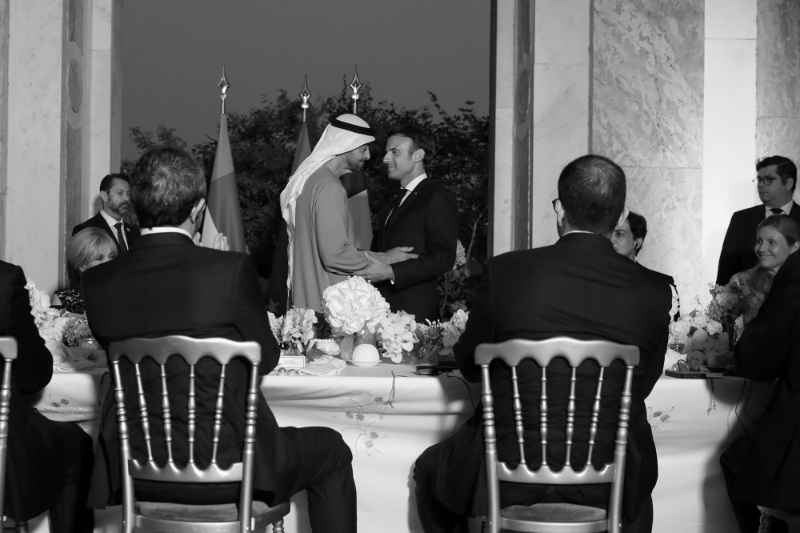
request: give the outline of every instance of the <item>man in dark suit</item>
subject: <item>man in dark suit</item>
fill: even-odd
[[[759,382],[777,382],[773,395],[758,424],[748,435],[732,443],[721,457],[721,465],[726,481],[727,491],[741,531],[745,533],[758,531],[761,514],[757,507],[759,505],[800,515],[800,484],[796,481],[800,475],[800,341],[800,254],[791,253],[775,275],[771,290],[756,316],[746,327],[734,350],[734,361],[737,371],[745,378]],[[787,531],[786,523],[780,522],[768,530],[782,533]]]
[[[560,238],[556,245],[508,253],[491,259],[483,282],[477,293],[466,327],[454,350],[458,364],[466,380],[480,382],[480,367],[474,363],[474,350],[479,344],[500,342],[515,338],[542,340],[563,335],[583,340],[603,339],[640,348],[640,362],[634,373],[623,504],[624,531],[650,531],[653,522],[651,493],[657,478],[657,457],[644,402],[661,374],[668,336],[670,293],[666,284],[639,265],[616,253],[608,237],[620,220],[625,220],[625,177],[620,167],[604,157],[589,155],[573,161],[561,173],[558,184],[559,199],[554,201]],[[487,513],[487,501],[482,412],[481,408],[453,437],[426,450],[417,461],[415,471],[417,506],[425,532],[467,532],[466,516],[478,516]],[[565,502],[602,507],[608,505],[608,485],[576,486],[523,485],[502,482],[501,506],[542,502]],[[503,364],[492,369],[499,458],[516,466],[518,456],[511,399],[510,370]],[[616,362],[604,375],[606,391],[618,394],[608,405],[615,410],[612,423],[598,430],[593,465],[612,461],[619,395],[624,377],[624,366]],[[569,387],[570,369],[562,358],[547,367],[550,419],[564,418]],[[541,369],[529,361],[518,369],[524,417],[538,421]],[[600,367],[590,360],[578,369],[580,376],[595,376],[595,380],[578,379],[577,404],[591,404]],[[564,463],[564,432],[552,430],[548,442],[549,467],[558,470]],[[532,469],[541,463],[541,450],[538,427],[526,432],[526,455]],[[573,448],[573,464],[578,468],[586,462],[586,447]],[[576,421],[575,434],[588,434],[588,419]]]
[[[103,207],[95,216],[73,228],[73,236],[85,228],[94,227],[104,230],[112,236],[117,244],[119,255],[127,251],[132,244],[140,237],[139,229],[126,223],[124,217],[129,211],[130,184],[127,176],[123,174],[109,174],[102,179],[100,187],[100,196],[103,202]]]
[[[34,409],[26,396],[41,391],[51,380],[53,369],[53,359],[37,329],[31,311],[25,277],[21,267],[0,261],[0,335],[14,337],[18,344],[18,356],[12,367],[10,408],[4,514],[19,522],[31,519],[49,510],[50,530],[57,533],[92,532],[94,519],[92,510],[86,507],[86,497],[89,485],[93,455],[92,438],[74,423],[51,421]]]
[[[399,182],[401,187],[394,200],[383,209],[378,218],[378,230],[373,240],[372,250],[380,261],[391,265],[389,279],[376,285],[395,312],[402,310],[414,315],[417,321],[439,320],[437,282],[440,276],[452,269],[455,263],[458,232],[458,209],[455,194],[426,176],[425,165],[431,163],[435,150],[435,143],[431,135],[414,126],[405,126],[391,133],[387,141],[386,152],[383,162],[387,167],[389,179]]]
[[[727,285],[733,275],[755,266],[758,261],[754,250],[758,224],[769,216],[784,213],[800,224],[800,208],[792,199],[796,187],[797,177],[797,168],[790,159],[780,156],[770,156],[759,161],[756,166],[757,173],[756,182],[761,205],[738,211],[733,214],[725,236],[719,260],[716,284]]]
[[[269,327],[255,266],[246,254],[199,247],[192,243],[205,207],[206,184],[203,170],[191,156],[176,148],[154,148],[139,159],[132,180],[132,201],[143,229],[141,237],[128,252],[116,260],[85,271],[82,285],[90,327],[104,348],[114,341],[138,337],[184,335],[200,338],[220,337],[238,341],[257,341],[262,349],[261,375],[270,372],[278,363],[279,349]],[[355,531],[356,497],[351,464],[352,454],[338,433],[328,428],[279,428],[262,394],[258,397],[254,481],[255,497],[270,504],[280,503],[305,488],[308,492],[310,521],[314,531]],[[119,444],[112,390],[105,399],[90,504],[98,508],[120,500]],[[241,440],[243,435],[247,368],[244,362],[238,359],[227,366],[224,417],[219,460],[222,466],[241,460]],[[238,485],[169,485],[146,482],[137,483],[137,498],[192,504],[234,502],[238,500]],[[198,430],[196,455],[202,468],[209,460],[215,390],[218,386],[218,365],[207,357],[198,364]],[[188,387],[186,364],[173,357],[167,364],[168,389],[173,399],[173,425],[186,424]],[[140,421],[135,408],[129,412],[134,457],[146,456]],[[141,364],[144,381],[157,397],[160,387],[158,366],[150,361]],[[189,451],[184,441],[175,449],[176,463],[185,464]],[[153,443],[155,457],[166,460],[165,442],[159,439]],[[131,366],[124,359],[121,365],[124,380],[135,380]],[[160,429],[162,422],[157,413],[151,413],[151,427]]]

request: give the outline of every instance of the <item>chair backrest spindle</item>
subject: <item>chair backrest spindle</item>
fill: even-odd
[[[149,419],[143,385],[142,381],[141,370],[139,363],[134,364],[137,387],[137,392],[141,421],[147,452],[148,461],[153,461],[150,428]]]
[[[194,451],[196,424],[196,401],[195,378],[195,366],[191,364],[190,369],[187,417],[187,429],[189,449],[189,455],[188,462],[191,466],[195,464]]]
[[[216,464],[216,460],[222,423],[223,407],[223,397],[225,381],[225,365],[221,369],[219,386],[215,405],[215,409],[212,441],[213,445],[211,461],[211,464]]]
[[[572,366],[572,371],[570,379],[570,387],[567,408],[566,426],[565,435],[565,443],[566,447],[565,456],[565,462],[564,466],[569,467],[571,466],[571,454],[574,432],[576,403],[576,376],[577,368]]]
[[[548,426],[547,428],[548,419],[547,410],[548,412],[547,391],[546,367],[542,367],[541,380],[541,392],[540,415],[540,432],[542,461],[539,466],[546,466],[547,441],[548,433]]]
[[[162,399],[161,403],[163,416],[163,424],[169,465],[174,466],[174,462],[172,442],[172,431],[171,412],[167,384],[165,364],[159,364],[162,392]]]
[[[12,337],[7,336],[5,337],[0,337],[0,353],[3,358],[3,376],[0,385],[0,508],[2,508],[4,500],[6,475],[7,471],[6,464],[8,441],[10,407],[12,362],[17,358],[18,350],[16,339]]]
[[[524,429],[522,413],[522,408],[516,367],[511,367],[512,375],[513,397],[513,405],[515,421],[515,428],[516,432],[521,464],[527,464],[525,455],[524,442]]]
[[[603,380],[603,376],[605,368],[601,366],[599,374],[597,387],[592,408],[592,413],[589,432],[587,459],[587,465],[591,464],[592,457],[597,434],[598,425],[601,403]]]

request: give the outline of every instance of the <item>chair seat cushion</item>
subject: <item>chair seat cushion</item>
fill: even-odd
[[[529,506],[512,506],[502,509],[500,513],[501,517],[512,520],[543,522],[588,522],[602,520],[606,520],[606,510],[594,507],[577,505],[568,503],[542,503]]]
[[[198,505],[179,504],[159,502],[137,502],[137,514],[151,518],[179,521],[202,522],[232,522],[238,520],[239,515],[236,504]],[[270,511],[270,507],[266,503],[259,501],[252,501],[252,516],[256,517]]]

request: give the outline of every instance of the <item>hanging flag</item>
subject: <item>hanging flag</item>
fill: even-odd
[[[245,252],[245,242],[238,193],[235,178],[233,162],[227,128],[227,116],[223,113],[220,120],[220,129],[208,197],[208,206],[205,213],[202,236],[202,242],[203,246],[211,247],[217,234],[221,233],[226,236],[231,251]]]
[[[268,309],[277,316],[284,316],[287,310],[288,290],[286,282],[288,275],[288,233],[285,220],[281,217],[280,225],[272,268],[270,274],[268,292]],[[300,132],[292,168],[290,175],[294,174],[300,165],[312,152],[309,140],[306,122],[303,122]]]

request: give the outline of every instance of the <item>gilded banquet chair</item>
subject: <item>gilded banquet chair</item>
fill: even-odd
[[[225,339],[195,339],[180,335],[150,339],[133,339],[110,343],[109,358],[114,377],[114,387],[120,443],[123,492],[122,533],[145,532],[179,533],[190,532],[242,533],[265,532],[270,524],[275,532],[283,533],[283,519],[290,511],[289,501],[270,508],[265,502],[252,500],[257,397],[260,393],[258,367],[261,357],[260,346],[254,342],[236,342]],[[249,367],[246,400],[245,425],[241,460],[224,469],[217,462],[217,454],[221,444],[225,371],[229,363],[236,357],[244,357]],[[240,483],[238,504],[198,505],[137,501],[134,480],[145,480],[172,483]],[[220,366],[219,383],[214,409],[210,465],[202,470],[194,460],[197,408],[195,367],[203,357],[213,358]],[[179,357],[189,365],[189,391],[187,420],[179,420],[171,415],[167,386],[166,364],[169,357]],[[134,367],[136,375],[135,396],[148,457],[143,460],[133,458],[128,408],[120,367],[121,358],[127,358]],[[160,398],[155,403],[163,418],[163,432],[151,431],[150,420],[153,406],[148,407],[140,366],[143,358],[151,358],[160,368]],[[182,468],[173,460],[173,442],[176,437],[178,424],[183,424],[188,442],[189,460]],[[161,466],[154,460],[151,445],[159,432],[163,434],[168,456],[167,463]]]
[[[639,348],[603,341],[581,341],[564,337],[539,341],[515,339],[496,344],[481,344],[475,350],[475,362],[481,366],[485,453],[489,503],[487,516],[483,517],[484,531],[495,533],[501,530],[548,533],[586,533],[607,531],[617,533],[621,530],[622,499],[633,370],[639,359]],[[500,509],[500,481],[529,484],[570,485],[607,483],[611,485],[608,509],[566,503],[540,503],[528,506],[514,505]],[[615,360],[622,360],[626,368],[619,405],[614,446],[613,461],[596,470],[591,461],[598,429],[604,373]],[[495,398],[491,386],[490,364],[498,359],[510,367],[514,427],[520,462],[514,469],[498,458]],[[554,429],[548,417],[555,418],[548,406],[554,391],[547,392],[547,368],[555,358],[564,358],[571,368],[564,428],[566,461],[561,471],[553,470],[548,463],[548,429]],[[537,470],[532,470],[526,459],[525,426],[517,369],[524,360],[531,360],[541,368],[539,408],[538,432],[541,440],[542,464]],[[577,368],[588,359],[594,359],[600,368],[591,409],[589,428],[585,434],[577,434],[575,427],[576,416],[589,416],[589,413],[576,413],[576,398]],[[577,444],[588,445],[588,457],[583,470],[576,470],[570,462],[571,452]]]

